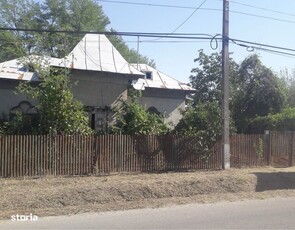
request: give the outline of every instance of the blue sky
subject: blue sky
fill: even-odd
[[[295,49],[294,39],[295,37],[295,0],[235,0],[230,2],[230,10],[239,12],[241,13],[230,12],[230,37],[238,39]],[[193,13],[194,9],[138,5],[98,1],[111,22],[111,27],[120,32],[172,32],[181,24]],[[140,42],[139,49],[140,53],[154,59],[159,70],[183,82],[189,82],[190,70],[198,65],[193,61],[197,56],[199,49],[203,49],[208,54],[216,52],[210,48],[209,41],[187,42],[167,42],[167,39],[161,39],[156,42],[144,42],[147,40],[155,40],[152,38],[140,38]],[[180,33],[204,33],[213,35],[222,33],[222,0],[207,0],[201,7],[217,10],[207,10],[201,9],[196,11],[188,21],[175,32]],[[272,53],[256,50],[253,52],[259,54],[264,64],[277,72],[287,67],[290,71],[295,67],[295,57],[273,54]],[[129,2],[178,6],[198,8],[204,0],[117,0],[121,2]],[[244,48],[231,44],[229,52],[233,52],[233,58],[239,63],[246,57],[251,54]],[[137,38],[131,37],[123,37],[129,47],[137,49]],[[262,17],[246,15],[244,14],[254,14]],[[220,44],[216,51],[221,51],[221,44]],[[254,6],[254,7],[246,6],[243,4]],[[269,10],[257,9],[264,8]],[[169,39],[174,41],[177,39]]]

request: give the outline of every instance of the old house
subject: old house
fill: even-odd
[[[184,108],[185,98],[187,94],[193,91],[192,88],[146,65],[129,64],[115,48],[110,42],[105,35],[90,34],[86,34],[83,38],[66,57],[60,59],[48,57],[42,57],[42,61],[45,59],[48,65],[60,68],[67,68],[70,73],[70,80],[77,83],[73,88],[73,93],[75,98],[82,102],[89,115],[89,124],[93,129],[107,131],[113,119],[112,109],[116,106],[123,100],[128,100],[128,88],[131,84],[135,89],[142,90],[143,97],[139,100],[149,111],[163,114],[166,122],[175,125],[181,117],[179,110]],[[36,113],[34,106],[37,103],[23,95],[13,93],[20,81],[27,81],[38,82],[39,80],[36,73],[32,72],[29,67],[25,65],[18,59],[0,63],[0,114],[6,114],[8,117],[17,111],[24,113],[31,114]]]

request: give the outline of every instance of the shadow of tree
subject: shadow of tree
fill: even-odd
[[[291,189],[295,189],[295,173],[293,172],[276,172],[264,173],[258,172],[260,173],[253,173],[256,175],[257,179],[256,191],[259,192],[271,190],[276,190]]]

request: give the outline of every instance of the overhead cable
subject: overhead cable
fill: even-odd
[[[0,27],[0,31],[24,31],[28,32],[49,33],[57,33],[80,34],[88,34],[86,33],[95,34],[116,35],[127,36],[156,37],[170,39],[172,38],[177,39],[203,40],[210,40],[210,45],[212,49],[217,49],[218,45],[218,41],[222,40],[220,33],[213,36],[209,34],[195,33],[177,33],[173,34],[169,33],[152,33],[130,32],[111,32],[99,31],[95,32],[91,31],[79,31],[57,30],[50,30],[32,29],[12,28]],[[242,47],[245,47],[248,51],[261,50],[278,54],[293,56],[295,55],[295,49],[277,46],[254,42],[233,38],[223,38],[224,39],[228,39],[233,43]],[[290,52],[284,52],[288,50]],[[293,51],[294,53],[289,53]]]
[[[279,14],[289,16],[295,17],[295,14],[291,14],[286,12],[279,11],[267,8],[261,7],[256,6],[248,4],[237,2],[238,1],[229,0],[230,2],[231,3],[244,6],[256,9],[270,12]]]
[[[96,0],[99,2],[114,3],[121,4],[140,5],[154,7],[165,7],[169,8],[188,9],[198,9],[196,7],[188,6],[173,5],[155,4],[146,3],[130,2],[131,1],[126,2],[122,1],[104,0]],[[243,12],[235,10],[229,10],[229,12],[236,14],[244,15],[254,17],[261,18],[269,20],[284,22],[289,23],[295,24],[295,21],[288,20],[279,18],[275,18],[273,17],[260,15],[251,13]],[[295,16],[295,15],[278,11],[272,10],[266,8],[256,7],[251,5],[239,3],[241,5],[249,6],[259,9],[271,12],[279,13],[283,15],[291,16]],[[203,10],[218,11],[222,12],[222,9],[216,8],[203,8],[201,7],[197,10]],[[234,3],[238,3],[239,2],[230,1]]]
[[[195,9],[181,24],[174,30],[171,32],[174,33],[175,32],[181,27],[195,14],[202,6],[207,0],[205,0],[196,8]]]

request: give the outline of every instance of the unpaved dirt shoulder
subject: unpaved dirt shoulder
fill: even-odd
[[[123,175],[116,175],[100,177],[96,176],[84,177],[66,177],[27,179],[0,179],[0,219],[6,219],[15,214],[32,214],[40,216],[73,214],[87,212],[92,212],[114,210],[119,210],[148,207],[153,208],[176,204],[183,204],[199,202],[204,203],[222,201],[232,201],[250,199],[263,199],[273,197],[284,197],[295,196],[295,167],[282,169],[266,168],[240,169],[232,169],[224,171],[212,171],[153,174]]]

